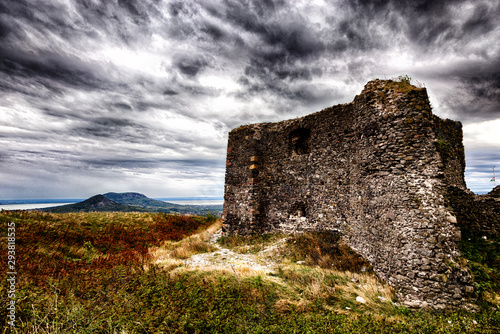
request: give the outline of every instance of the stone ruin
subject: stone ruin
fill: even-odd
[[[426,89],[388,80],[375,80],[367,83],[362,92],[350,103],[334,106],[300,118],[280,122],[245,125],[231,131],[228,139],[223,220],[224,234],[287,233],[298,233],[306,231],[328,231],[340,234],[343,241],[370,263],[378,276],[393,286],[398,296],[407,307],[443,308],[468,304],[474,300],[473,280],[465,259],[461,257],[458,247],[461,236],[461,226],[471,227],[485,236],[497,236],[500,223],[500,198],[476,196],[467,189],[464,178],[465,162],[461,122],[442,119],[432,114]]]

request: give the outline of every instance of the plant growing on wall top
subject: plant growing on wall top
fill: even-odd
[[[396,81],[406,84],[411,85],[411,77],[410,77],[407,75],[402,75],[398,76]]]
[[[416,89],[421,89],[425,87],[422,83],[416,82],[416,86],[411,83],[412,79],[407,75],[401,75],[395,78],[394,78],[387,84],[388,88],[391,88],[399,92],[406,93]]]

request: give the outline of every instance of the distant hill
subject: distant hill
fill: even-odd
[[[96,195],[82,202],[55,207],[45,208],[40,210],[57,213],[78,212],[108,211],[131,212],[160,212],[186,214],[206,215],[208,211],[212,214],[219,215],[222,213],[222,205],[181,205],[152,199],[142,194],[133,192],[119,193],[110,192],[103,195]]]
[[[111,211],[118,212],[141,211],[148,211],[139,207],[118,203],[108,198],[103,195],[99,194],[91,197],[88,199],[77,203],[54,207],[46,208],[41,210],[46,211],[57,213],[80,212],[93,212],[95,211],[100,212]]]
[[[157,200],[152,199],[142,194],[133,192],[119,193],[111,192],[104,194],[105,197],[117,203],[136,206],[148,209],[158,210],[159,209],[170,209],[179,206],[175,204]]]

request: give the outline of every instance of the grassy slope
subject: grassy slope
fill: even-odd
[[[34,212],[13,212],[1,211],[0,216],[0,230],[3,246],[8,222],[16,222],[16,249],[18,277],[17,294],[17,332],[60,333],[332,333],[455,333],[463,332],[496,333],[500,325],[499,311],[490,305],[484,305],[480,313],[455,312],[436,314],[412,311],[393,305],[391,291],[368,272],[355,273],[337,271],[334,258],[338,256],[354,265],[351,269],[358,270],[365,265],[340,245],[329,248],[323,236],[308,235],[290,238],[279,255],[281,263],[273,275],[245,274],[220,270],[192,270],[183,266],[181,259],[213,248],[206,240],[217,225],[207,228],[215,218],[192,218],[149,213],[93,213],[53,214]],[[224,238],[220,244],[240,252],[254,252],[277,241],[275,236],[260,236],[252,238]],[[361,295],[368,301],[364,304],[356,303],[355,298]],[[6,286],[4,282],[0,287],[5,306]],[[0,308],[0,318],[5,319],[6,308]],[[6,262],[2,261],[1,273],[6,273]],[[161,265],[154,260],[164,257]],[[1,255],[6,256],[4,246]]]

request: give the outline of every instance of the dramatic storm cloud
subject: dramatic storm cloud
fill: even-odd
[[[182,1],[141,0],[15,0],[3,0],[0,6],[0,198],[79,198],[110,191],[138,191],[154,197],[183,196],[221,196],[223,191],[227,131],[242,124],[286,119],[304,115],[332,105],[351,101],[367,81],[376,78],[389,78],[407,74],[427,87],[435,114],[463,122],[467,164],[466,176],[469,188],[478,193],[492,189],[491,174],[494,164],[500,169],[500,6],[496,0],[440,1],[420,0],[368,1],[216,0]]]

